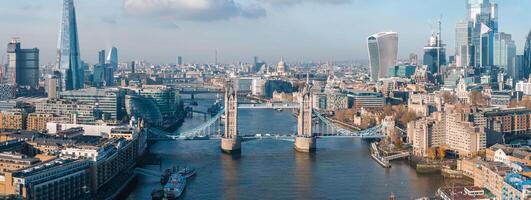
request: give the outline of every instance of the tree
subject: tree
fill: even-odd
[[[429,148],[428,147],[427,155],[428,153],[427,157],[428,155],[428,159],[433,160],[437,159],[436,158],[436,149],[433,147]]]
[[[417,114],[415,112],[409,111],[405,111],[407,112],[403,113],[399,120],[400,123],[405,126],[411,121],[415,120],[417,118]]]
[[[456,95],[454,95],[449,92],[446,91],[442,93],[441,96],[444,101],[444,103],[452,104],[456,102],[457,98],[454,96]]]
[[[438,150],[437,154],[440,159],[443,160],[444,160],[446,153],[446,148],[443,146],[440,147],[436,150]]]
[[[393,107],[390,105],[385,105],[383,109],[385,115],[387,116],[391,116],[395,114]]]
[[[487,105],[488,102],[486,96],[484,96],[482,92],[478,91],[474,91],[470,92],[470,99],[471,105],[480,105],[484,106]]]

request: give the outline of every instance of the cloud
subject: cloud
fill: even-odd
[[[352,0],[256,0],[259,2],[272,5],[275,6],[287,6],[299,4],[304,3],[311,3],[330,4],[344,4],[352,2]]]
[[[249,4],[243,5],[233,0],[124,0],[124,6],[125,10],[129,15],[142,16],[165,18],[171,20],[211,21],[220,20],[224,20],[237,17],[250,18],[258,18],[266,16],[266,10],[257,4]]]

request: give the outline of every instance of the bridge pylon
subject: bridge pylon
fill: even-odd
[[[237,113],[238,107],[237,98],[238,98],[237,94],[237,90],[235,84],[231,81],[229,81],[226,88],[225,93],[225,117],[224,134],[221,140],[221,151],[228,154],[237,154],[241,153],[241,140],[238,135],[237,124]]]
[[[313,133],[312,126],[312,99],[310,90],[311,88],[307,81],[306,85],[301,92],[302,96],[299,101],[298,129],[298,131],[295,140],[294,147],[296,151],[303,152],[312,152],[316,151],[317,146],[316,137]]]

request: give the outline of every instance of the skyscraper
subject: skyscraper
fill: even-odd
[[[177,61],[177,65],[180,66],[183,64],[183,60],[182,56],[178,56]]]
[[[98,64],[103,65],[105,64],[105,50],[100,50],[98,53]]]
[[[524,73],[525,78],[527,78],[531,72],[531,31],[530,31],[527,37],[525,46],[524,50],[523,65],[524,70],[523,70],[525,74]]]
[[[471,66],[472,66],[472,61],[474,60],[473,55],[471,52],[472,49],[470,48],[471,44],[470,32],[469,31],[470,23],[467,21],[461,21],[456,24],[456,65],[460,67]]]
[[[512,39],[511,35],[501,32],[494,35],[494,65],[504,68],[508,75],[514,78],[518,78],[518,74],[515,64],[516,51],[516,47],[515,43]]]
[[[107,59],[107,62],[113,70],[116,70],[118,66],[118,51],[116,47],[112,47],[109,52]]]
[[[58,43],[57,58],[57,69],[62,73],[61,88],[64,90],[73,90],[83,88],[83,76],[80,55],[77,26],[75,8],[73,0],[63,0],[63,4],[62,17],[60,23],[60,27]]]
[[[376,34],[369,36],[368,39],[368,49],[369,55],[370,73],[371,81],[376,81],[387,76],[390,67],[395,66],[397,62],[398,44],[398,33],[394,32],[381,32]]]
[[[468,35],[470,39],[469,44],[469,52],[470,60],[469,66],[481,67],[484,66],[489,66],[493,64],[493,58],[494,50],[493,52],[494,34],[498,32],[498,5],[487,0],[468,0],[467,9],[468,7],[468,15],[467,19],[468,25]]]
[[[20,86],[28,86],[34,88],[38,88],[39,76],[39,49],[35,48],[31,49],[22,49],[20,43],[17,39],[13,39],[8,45],[7,51],[8,59],[8,66],[6,71],[4,74],[5,82],[11,84],[16,84]]]
[[[445,46],[440,39],[438,34],[433,33],[429,40],[428,45],[424,47],[424,51],[423,62],[424,65],[427,65],[428,69],[432,74],[439,73],[440,71],[441,66],[446,65],[446,50]]]

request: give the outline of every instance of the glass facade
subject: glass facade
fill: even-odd
[[[512,39],[510,34],[508,34],[501,32],[494,35],[495,40],[494,41],[494,65],[504,68],[508,75],[514,78],[518,78],[518,75],[515,63],[516,51],[516,47],[515,43]]]
[[[62,78],[61,82],[63,90],[74,90],[83,88],[83,76],[80,55],[78,36],[76,17],[75,8],[73,0],[63,0],[63,4],[62,17],[60,23],[60,28],[58,41],[57,62],[57,68],[62,74]]]
[[[368,38],[368,44],[370,67],[371,81],[375,82],[382,78],[388,77],[388,72],[390,67],[395,66],[397,62],[398,44],[398,34],[395,32],[382,32],[373,35]]]
[[[498,8],[496,3],[492,3],[488,0],[468,0],[468,16],[467,20],[469,23],[468,32],[470,36],[469,51],[470,55],[469,66],[481,67],[485,66],[489,66],[493,64],[493,60],[494,53],[493,48],[494,38],[494,34],[498,32]]]
[[[39,84],[39,49],[35,48],[31,49],[22,49],[19,40],[14,40],[8,44],[7,52],[8,60],[8,65],[4,74],[4,79],[6,83],[19,85],[20,86],[28,86],[34,88],[38,88]]]
[[[530,31],[527,37],[525,46],[524,51],[523,60],[522,64],[523,63],[524,78],[528,78],[529,74],[531,73],[530,68],[531,70],[531,31]]]

